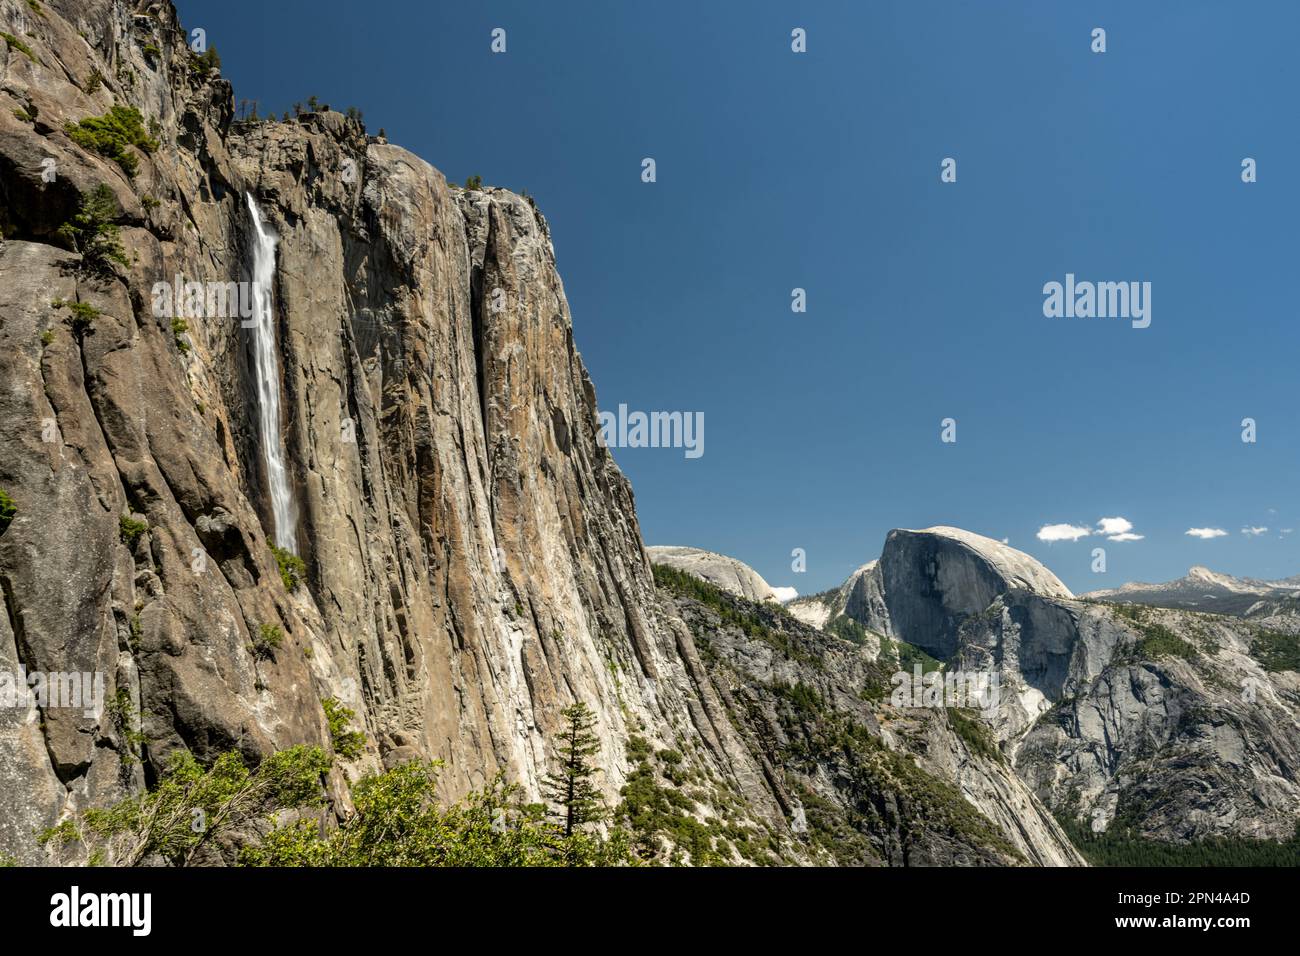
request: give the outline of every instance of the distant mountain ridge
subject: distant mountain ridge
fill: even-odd
[[[1130,582],[1113,589],[1100,589],[1081,595],[1082,599],[1197,610],[1241,616],[1257,613],[1277,602],[1293,601],[1300,597],[1300,575],[1274,581],[1240,577],[1219,573],[1200,565],[1191,567],[1184,577],[1161,583]]]

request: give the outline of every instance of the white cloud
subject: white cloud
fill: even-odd
[[[1045,525],[1036,533],[1039,540],[1050,542],[1061,541],[1076,541],[1081,538],[1097,535],[1105,536],[1109,541],[1124,542],[1142,540],[1144,536],[1133,532],[1133,523],[1122,516],[1100,518],[1095,529],[1068,524]]]
[[[1099,519],[1097,533],[1105,535],[1119,535],[1132,531],[1133,526],[1131,522],[1122,517],[1104,517]]]
[[[1052,525],[1046,525],[1039,529],[1036,536],[1040,541],[1051,542],[1067,540],[1075,541],[1092,533],[1089,528],[1067,524],[1056,524]]]
[[[1216,528],[1190,528],[1184,534],[1203,539],[1208,539],[1226,536],[1227,532],[1225,530]]]
[[[796,588],[792,587],[773,587],[772,590],[777,600],[783,604],[787,603],[798,597],[798,592]]]
[[[1241,528],[1241,533],[1248,536],[1260,536],[1268,531],[1268,527],[1252,526]]]
[[[1284,528],[1280,530],[1280,536],[1288,535],[1293,533],[1294,529],[1292,528]]]

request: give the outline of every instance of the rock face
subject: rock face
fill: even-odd
[[[1062,830],[974,718],[940,707],[893,707],[889,698],[890,667],[875,660],[876,652],[808,625],[770,603],[756,604],[720,591],[702,598],[697,594],[674,593],[675,604],[703,651],[704,668],[745,744],[792,817],[802,814],[817,861],[854,865],[1083,865],[1083,861]]]
[[[1134,585],[1092,596],[1130,602],[1127,607],[1074,599],[1058,579],[1027,556],[985,538],[948,528],[890,532],[880,562],[857,571],[841,589],[795,604],[792,614],[826,616],[821,625],[835,630],[837,616],[868,628],[868,648],[881,637],[913,645],[944,661],[950,671],[997,674],[1001,693],[989,723],[1017,772],[1052,810],[1098,832],[1113,826],[1139,837],[1176,842],[1218,837],[1285,839],[1293,833],[1300,808],[1300,617],[1285,582],[1262,585],[1200,570],[1166,586]],[[1233,616],[1187,612],[1189,594],[1203,595],[1209,588],[1221,595],[1215,608],[1234,608]],[[849,602],[853,593],[881,596],[879,601]]]
[[[1072,594],[1053,574],[1032,558],[997,541],[954,528],[938,527],[921,531],[895,530],[888,534],[880,562],[884,595],[892,634],[942,659],[955,651],[958,627],[968,617],[981,612],[999,595],[1013,589],[1026,589],[1049,597],[1070,598]]]
[[[652,562],[676,568],[709,582],[733,594],[751,601],[777,600],[776,593],[760,575],[750,567],[737,559],[697,548],[676,546],[651,546],[646,549]]]
[[[691,780],[691,826],[651,837],[651,848],[687,862],[836,862],[795,825],[785,781],[774,774],[749,720],[729,709],[735,689],[705,667],[691,630],[656,588],[626,481],[597,439],[595,391],[579,357],[545,219],[532,201],[500,189],[458,190],[426,162],[327,109],[288,121],[234,122],[231,87],[189,50],[170,3],[114,0],[50,0],[20,28],[31,57],[9,43],[0,50],[0,479],[17,512],[0,534],[0,671],[103,675],[104,706],[70,708],[48,701],[0,710],[0,852],[31,864],[47,861],[33,834],[82,808],[108,805],[157,781],[173,751],[185,748],[204,761],[235,748],[250,761],[291,744],[331,745],[321,699],[339,698],[368,739],[364,755],[331,775],[331,799],[346,809],[344,778],[416,758],[440,758],[443,796],[452,800],[503,772],[536,799],[563,707],[580,699],[597,713],[603,795],[612,806],[630,775],[666,788]],[[247,313],[217,314],[158,291],[197,282],[200,293],[253,279],[253,207],[277,236],[270,292],[282,439],[297,530],[280,541],[306,563],[300,585],[279,570]],[[969,816],[950,766],[939,818],[898,813],[897,850],[871,851],[871,862],[1072,862],[1057,834],[990,844],[945,835]],[[99,184],[114,196],[125,262],[92,268],[62,228]],[[73,141],[64,128],[117,107],[136,108],[155,148],[124,146],[127,166]],[[772,589],[737,562],[730,584],[764,600]],[[1009,820],[1021,796],[1008,790],[989,812]],[[760,640],[732,635],[735,655],[763,653]]]
[[[0,222],[0,483],[18,510],[0,539],[0,667],[103,673],[109,705],[98,714],[41,706],[0,713],[0,850],[31,863],[44,859],[31,835],[78,808],[109,803],[157,778],[171,751],[184,746],[204,760],[235,747],[251,758],[294,743],[329,744],[320,699],[332,695],[354,709],[369,746],[351,774],[417,757],[443,759],[442,788],[450,799],[484,783],[500,768],[535,797],[562,707],[581,699],[598,713],[605,796],[616,803],[633,728],[656,746],[677,746],[707,772],[750,791],[746,810],[789,838],[782,814],[702,680],[689,632],[659,604],[626,481],[596,438],[595,392],[579,357],[545,219],[530,200],[499,189],[457,190],[433,167],[335,112],[310,113],[290,122],[233,123],[231,87],[190,52],[170,3],[54,0],[24,19],[31,59],[9,44],[0,49]],[[306,562],[306,582],[287,591],[267,539],[273,529],[250,368],[250,331],[235,317],[156,311],[155,283],[247,281],[251,278],[249,194],[279,237],[272,295],[284,418],[280,423],[300,529],[293,544]],[[58,231],[98,183],[115,195],[128,266],[88,272]],[[159,145],[150,154],[130,146],[137,173],[73,142],[63,128],[115,106],[137,107]],[[95,309],[91,327],[74,329],[66,300]],[[55,180],[41,181],[44,156],[54,159]]]

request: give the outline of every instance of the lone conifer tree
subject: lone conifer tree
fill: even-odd
[[[601,796],[592,779],[599,770],[588,759],[600,749],[596,736],[591,732],[596,723],[596,715],[584,704],[579,702],[561,711],[567,725],[556,746],[562,767],[558,773],[548,775],[543,782],[544,793],[547,799],[558,805],[557,815],[563,818],[566,837],[571,836],[575,829],[587,823],[598,821],[604,814]]]

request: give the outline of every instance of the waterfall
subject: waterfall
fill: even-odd
[[[297,554],[296,539],[297,512],[290,490],[280,429],[280,381],[272,297],[278,237],[265,220],[251,194],[245,194],[254,228],[252,303],[251,325],[253,338],[254,373],[256,378],[261,438],[270,490],[276,544]]]

